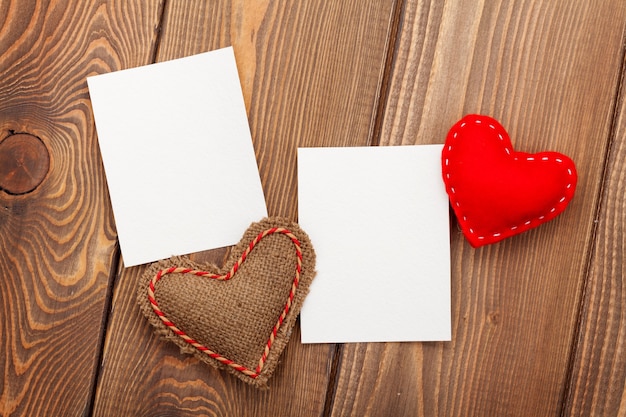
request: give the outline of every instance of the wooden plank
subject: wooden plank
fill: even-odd
[[[177,0],[168,2],[164,17],[163,38],[157,59],[166,60],[230,45],[234,46],[256,154],[268,207],[269,214],[296,219],[296,147],[301,146],[349,146],[369,144],[376,114],[378,95],[387,55],[388,36],[395,2],[364,2],[356,0],[341,2],[317,0],[298,2],[223,1],[215,2]],[[319,416],[323,413],[334,345],[300,345],[297,325],[276,373],[270,381],[270,391],[259,391],[230,376],[180,354],[175,346],[157,340],[136,306],[135,293],[137,279],[144,268],[132,268],[122,271],[114,296],[112,313],[104,351],[104,366],[96,397],[95,415],[142,415],[165,414],[262,416],[277,415]],[[221,265],[224,251],[196,254],[195,259],[208,258]]]
[[[158,17],[158,1],[132,1],[112,7],[105,1],[74,2],[70,7],[63,2],[21,0],[0,2],[0,155],[2,166],[0,204],[0,415],[22,416],[48,415],[67,416],[85,415],[89,412],[102,341],[102,325],[107,312],[110,284],[116,257],[116,236],[94,128],[86,81],[87,76],[149,62]]]
[[[573,416],[626,416],[626,300],[624,263],[626,259],[626,247],[624,239],[626,235],[626,168],[624,164],[626,157],[626,107],[623,102],[626,92],[622,84],[619,113],[604,184],[598,223],[598,230],[585,297],[580,332],[577,342],[575,359],[572,366],[573,372],[564,415]]]
[[[566,153],[576,161],[580,175],[577,193],[569,208],[555,221],[496,245],[472,250],[453,222],[451,242],[453,327],[452,342],[374,345],[364,344],[346,345],[343,351],[332,415],[493,416],[558,415],[561,410],[571,348],[592,236],[592,228],[610,130],[613,102],[619,77],[626,4],[609,1],[578,2],[574,1],[446,2],[410,0],[406,1],[382,128],[381,144],[443,143],[448,129],[465,113],[486,113],[498,118],[508,130],[516,148],[530,153],[548,149]],[[604,389],[602,379],[588,388],[590,393]],[[623,329],[623,319],[609,329]]]

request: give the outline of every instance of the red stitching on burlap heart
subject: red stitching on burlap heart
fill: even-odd
[[[532,154],[514,151],[508,133],[494,118],[481,115],[468,115],[455,124],[448,133],[442,153],[442,172],[446,190],[462,231],[472,246],[476,247],[497,242],[508,237],[521,233],[553,219],[563,211],[573,197],[577,181],[577,174],[573,161],[565,155],[555,152],[543,152]]]
[[[233,264],[229,271],[222,274],[185,266],[170,266],[151,273],[151,277],[147,286],[140,289],[139,301],[145,314],[147,313],[145,306],[147,300],[151,310],[165,327],[177,338],[195,349],[194,354],[204,361],[213,365],[212,360],[216,361],[226,369],[234,373],[245,381],[259,387],[264,387],[277,361],[277,357],[273,359],[271,369],[267,370],[266,366],[270,355],[274,353],[277,337],[288,338],[289,332],[283,332],[279,337],[279,332],[285,325],[292,326],[299,311],[313,275],[312,264],[314,257],[308,238],[297,225],[291,223],[291,227],[297,230],[299,237],[294,234],[290,228],[275,226],[276,220],[266,219],[260,223],[253,224],[247,233],[261,225],[273,226],[260,231],[250,242],[246,244],[245,249]],[[196,339],[172,320],[168,316],[162,309],[158,300],[158,294],[157,284],[169,275],[177,274],[186,275],[224,282],[239,278],[238,272],[261,241],[272,235],[282,235],[288,237],[293,246],[295,258],[295,265],[289,293],[271,332],[268,336],[264,349],[260,354],[257,366],[253,369],[240,363],[236,359],[227,357],[215,349]],[[299,289],[303,274],[303,248],[302,239],[304,239],[307,255],[304,287]],[[279,355],[287,341],[283,339],[275,356]],[[236,247],[241,248],[244,242],[245,237]],[[261,375],[265,377],[260,381],[256,381]],[[255,257],[267,255],[257,253]],[[290,318],[289,323],[285,323],[288,316]]]

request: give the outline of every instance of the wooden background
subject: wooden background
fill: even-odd
[[[611,0],[430,0],[342,1],[162,0],[74,1],[0,0],[0,416],[626,416],[626,296],[623,263],[626,258],[626,109],[624,101],[626,2]],[[187,356],[155,337],[135,304],[135,285],[143,267],[123,269],[85,77],[211,50],[233,44],[269,213],[297,219],[296,154],[297,146],[376,146],[442,143],[450,126],[466,113],[488,113],[507,127],[516,148],[530,153],[550,149],[568,154],[577,164],[580,178],[576,196],[564,214],[548,224],[495,245],[472,250],[454,222],[451,235],[453,342],[325,345],[301,345],[297,328],[267,391],[256,390]],[[195,254],[194,258],[222,263],[227,249]],[[21,142],[15,140],[19,134],[33,135]]]

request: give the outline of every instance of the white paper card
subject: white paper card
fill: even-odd
[[[90,77],[88,83],[103,161],[124,263],[127,267],[178,255],[235,244],[250,224],[266,216],[267,212],[232,47],[161,63]]]
[[[449,212],[449,205],[441,174],[441,145],[339,148],[299,148],[298,153],[298,184],[299,224],[309,234],[317,255],[316,268],[318,272],[312,284],[301,313],[301,339],[303,343],[381,342],[451,340],[451,330]]]

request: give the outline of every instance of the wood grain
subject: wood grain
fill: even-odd
[[[405,4],[382,127],[381,145],[443,143],[447,130],[465,113],[486,113],[498,118],[508,130],[517,149],[529,152],[551,149],[568,154],[576,161],[580,175],[577,193],[569,208],[555,221],[496,245],[474,250],[463,238],[455,223],[452,228],[452,289],[453,323],[452,342],[378,345],[357,344],[344,347],[332,415],[497,416],[554,416],[560,413],[581,296],[592,239],[593,220],[602,178],[604,159],[610,135],[612,110],[619,76],[626,5],[609,1],[577,2],[573,1],[447,2],[408,0]],[[623,328],[623,320],[611,329]]]
[[[24,416],[47,415],[74,416],[88,413],[97,368],[112,268],[116,255],[116,237],[98,149],[86,83],[87,76],[140,64],[149,57],[158,15],[158,2],[126,2],[114,6],[104,1],[74,2],[70,5],[65,2],[20,0],[0,2],[0,139],[15,134],[29,134],[39,138],[49,154],[50,166],[41,183],[34,191],[12,196],[0,190],[0,388],[0,416]],[[125,18],[130,12],[132,21]]]
[[[517,0],[512,2],[411,0],[377,2],[304,0],[299,2],[178,0],[62,2],[51,0],[0,0],[0,145],[9,137],[29,135],[39,141],[33,154],[19,154],[21,147],[0,163],[0,395],[0,416],[91,415],[106,416],[199,415],[410,416],[626,416],[626,378],[624,260],[626,117],[624,102],[626,3],[609,0]],[[203,52],[233,44],[269,213],[297,219],[295,150],[299,146],[403,145],[442,142],[449,127],[465,113],[478,112],[492,115],[504,123],[517,149],[532,152],[548,149],[567,153],[577,164],[580,177],[577,193],[570,207],[555,221],[498,244],[474,251],[452,221],[453,342],[328,345],[301,345],[298,325],[267,391],[258,391],[185,355],[155,337],[135,303],[136,283],[143,267],[125,269],[119,264],[115,230],[85,80],[87,76]],[[229,249],[193,254],[193,260],[222,263]],[[39,158],[48,153],[48,166]]]
[[[594,249],[589,278],[585,295],[579,336],[577,340],[575,360],[572,365],[573,373],[564,414],[570,416],[626,416],[626,299],[625,282],[626,272],[623,265],[626,258],[626,168],[624,164],[626,157],[626,107],[623,100],[626,92],[622,84],[618,109],[619,113],[609,158],[598,220],[598,233]],[[621,76],[626,76],[626,70]]]
[[[157,60],[166,60],[230,45],[234,47],[255,149],[269,214],[296,219],[296,147],[301,146],[352,146],[369,144],[378,105],[378,95],[387,55],[388,37],[395,5],[395,1],[375,2],[350,1],[332,2],[317,0],[289,3],[265,1],[168,1],[163,18],[162,37],[157,56]],[[136,281],[143,269],[139,267],[121,271],[115,291],[105,347],[103,369],[96,396],[94,415],[146,416],[155,414],[182,415],[264,416],[277,415],[319,416],[323,413],[334,349],[332,345],[301,345],[298,325],[295,331],[267,391],[258,391],[234,378],[178,353],[177,348],[158,340],[138,311],[135,298]],[[222,263],[221,252],[197,255],[215,259],[218,264]]]

